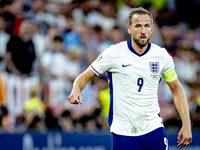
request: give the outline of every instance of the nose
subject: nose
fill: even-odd
[[[145,34],[145,27],[141,27],[141,34]]]

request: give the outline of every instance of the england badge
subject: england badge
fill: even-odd
[[[159,72],[160,66],[159,67],[159,62],[149,62],[149,64],[151,72],[155,74]]]

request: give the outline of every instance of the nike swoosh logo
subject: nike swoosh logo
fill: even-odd
[[[131,66],[133,64],[128,64],[126,65],[122,64],[122,68],[123,67]]]

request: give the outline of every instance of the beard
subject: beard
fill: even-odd
[[[138,40],[140,39],[133,38],[134,42],[141,48],[145,47],[149,42],[150,38],[147,39],[145,43],[144,41],[143,43]]]

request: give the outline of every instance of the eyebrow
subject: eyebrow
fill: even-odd
[[[149,25],[151,25],[151,23],[148,23],[144,24],[144,26]],[[135,25],[135,26],[139,25],[143,25],[139,23],[138,23],[136,24]]]

